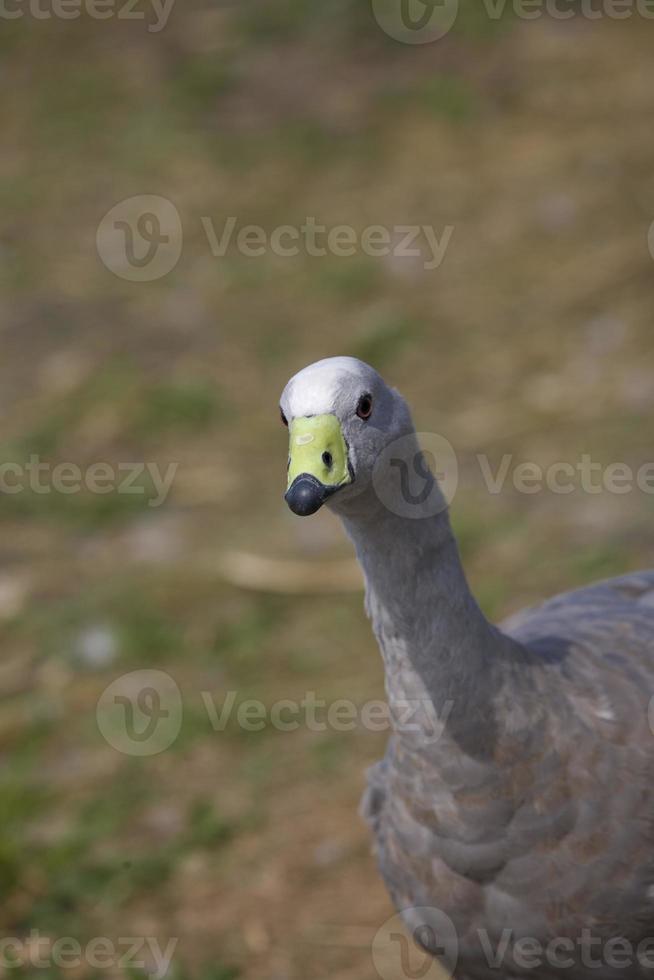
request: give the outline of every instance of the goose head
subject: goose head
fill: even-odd
[[[355,500],[365,498],[371,490],[375,464],[389,444],[414,432],[408,407],[399,393],[388,386],[377,372],[366,363],[351,357],[332,357],[315,362],[294,375],[287,384],[281,396],[280,407],[282,422],[289,428],[288,478],[285,500],[295,515],[306,516],[313,514],[326,502],[335,510],[346,510]]]

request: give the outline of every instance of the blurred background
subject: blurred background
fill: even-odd
[[[362,608],[360,580],[339,526],[326,511],[304,522],[284,508],[286,433],[279,421],[277,397],[289,376],[318,357],[347,353],[368,360],[408,397],[419,429],[444,435],[456,449],[460,480],[451,511],[470,579],[486,613],[496,619],[548,594],[652,563],[654,499],[650,493],[519,493],[509,475],[500,494],[487,492],[476,456],[486,452],[494,474],[508,453],[512,462],[624,462],[635,469],[652,460],[654,263],[647,242],[654,213],[652,23],[634,10],[631,17],[545,16],[526,21],[509,3],[493,17],[479,0],[460,0],[452,28],[424,44],[393,36],[394,5],[348,0],[244,0],[228,3],[176,0],[165,16],[157,6],[49,6],[4,6],[0,19],[2,151],[0,155],[1,403],[2,411],[0,741],[0,935],[49,950],[56,938],[147,937],[176,944],[168,976],[185,980],[375,978],[371,940],[391,912],[357,809],[366,767],[383,753],[385,733],[294,730],[245,731],[232,713],[221,730],[206,703],[220,710],[228,694],[272,705],[281,698],[365,701],[383,697],[381,662]],[[447,246],[436,268],[397,249],[287,255],[234,242],[244,226],[300,228],[309,218],[326,227],[382,228],[427,224]],[[165,670],[179,695],[170,744],[140,755],[96,707],[108,686],[154,676]],[[157,964],[120,963],[13,967],[15,976],[140,976]],[[87,477],[96,464],[107,464],[103,493]],[[148,727],[148,700],[133,704],[135,723]],[[230,216],[235,234],[225,249],[215,247]],[[164,494],[157,491],[157,474],[173,476]]]

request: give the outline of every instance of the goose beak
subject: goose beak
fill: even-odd
[[[297,477],[287,491],[284,498],[292,512],[299,516],[308,516],[314,514],[322,505],[329,495],[328,488],[308,473]]]
[[[287,488],[285,499],[290,509],[299,516],[307,516],[316,512],[329,497],[341,487],[351,482],[353,477],[349,463],[347,448],[339,420],[333,413],[293,419],[289,426],[289,455]]]

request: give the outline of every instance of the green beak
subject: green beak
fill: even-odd
[[[294,513],[304,516],[315,513],[328,497],[340,487],[352,482],[346,445],[338,418],[332,414],[320,415],[294,419],[290,425],[289,459],[287,492],[285,498],[290,508]]]

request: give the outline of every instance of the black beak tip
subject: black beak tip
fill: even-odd
[[[307,474],[298,476],[286,492],[285,499],[292,512],[299,516],[309,516],[317,512],[324,502],[327,496],[327,488],[313,477]]]

